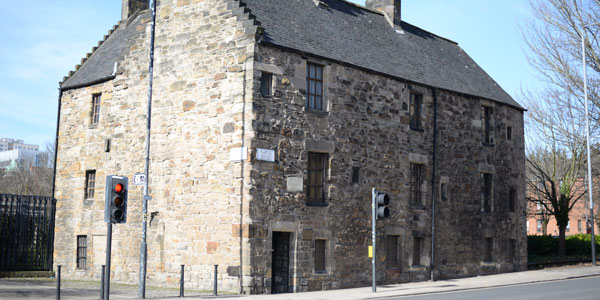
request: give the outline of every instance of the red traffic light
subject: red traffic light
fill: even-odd
[[[114,187],[114,191],[118,193],[122,192],[124,189],[123,185],[121,183],[117,183]]]

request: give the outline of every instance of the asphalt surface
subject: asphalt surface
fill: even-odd
[[[453,299],[468,300],[479,300],[483,299],[488,300],[504,299],[519,300],[535,300],[539,299],[548,300],[552,299],[585,300],[596,300],[600,299],[600,277],[584,278],[538,283],[526,284],[503,287],[441,293],[412,296],[383,298],[383,299],[414,300],[449,300]]]

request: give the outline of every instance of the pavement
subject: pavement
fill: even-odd
[[[600,276],[600,266],[582,265],[575,266],[481,276],[458,279],[397,284],[393,285],[377,286],[377,292],[373,293],[371,287],[299,293],[268,295],[225,295],[215,297],[205,291],[185,291],[185,299],[264,299],[268,300],[333,299],[353,300],[358,299],[372,299],[460,291],[526,284],[580,278]],[[55,279],[0,279],[0,300],[27,299],[56,299],[56,290]],[[96,282],[74,281],[62,281],[61,286],[61,299],[99,299],[99,286]],[[110,300],[137,299],[137,286],[132,286],[111,284],[111,291]],[[176,289],[165,289],[147,288],[146,299],[175,299],[180,292]]]

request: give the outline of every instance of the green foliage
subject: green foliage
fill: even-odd
[[[537,262],[554,260],[565,259],[565,257],[561,257],[557,255],[558,251],[558,238],[548,235],[545,236],[531,235],[528,238],[528,256],[530,262]],[[591,251],[591,236],[588,234],[577,234],[566,237],[565,241],[566,243],[566,253],[568,258],[583,257],[589,258]],[[596,244],[596,252],[600,253],[600,237],[595,236]]]

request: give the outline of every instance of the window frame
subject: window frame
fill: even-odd
[[[400,237],[399,235],[386,235],[386,269],[391,270],[400,270],[401,264],[400,253],[399,249],[400,241],[399,243]]]
[[[412,262],[412,266],[422,266],[421,261],[423,238],[421,237],[413,236],[413,249]]]
[[[424,164],[414,163],[410,163],[410,179],[409,183],[410,201],[411,206],[424,206],[423,202],[422,187],[424,180],[424,175],[425,171],[424,168]],[[417,172],[417,174],[414,173]]]
[[[326,257],[327,251],[326,249],[327,245],[327,240],[323,239],[315,239],[314,260],[314,272],[317,273],[327,273]]]
[[[91,120],[91,125],[96,125],[99,123],[100,113],[101,99],[102,93],[97,93],[99,94],[93,94],[92,97],[92,107],[90,112]]]
[[[261,70],[260,85],[260,92],[261,96],[265,97],[269,97],[273,96],[273,73],[262,71]]]
[[[311,62],[307,62],[306,75],[306,92],[305,107],[310,110],[321,111],[325,111],[324,106],[324,66],[316,63]],[[314,92],[311,92],[311,83],[314,83]],[[311,71],[311,67],[314,67],[314,77],[312,76]],[[311,106],[311,96],[314,97]],[[317,87],[320,83],[320,88]]]
[[[322,204],[326,203],[326,195],[325,191],[326,185],[327,168],[329,155],[328,153],[312,152],[308,152],[307,171],[306,194],[307,202],[317,204]],[[319,176],[321,180],[317,180]]]
[[[354,166],[352,167],[351,182],[353,184],[359,184],[360,180],[360,167]]]
[[[87,268],[87,235],[77,235],[77,241],[76,264],[76,268],[78,269],[82,269],[86,270]]]
[[[84,200],[94,200],[95,193],[96,177],[96,170],[88,170],[86,171],[85,180]]]
[[[416,131],[424,131],[422,122],[423,94],[411,92],[409,102],[409,129]]]
[[[485,249],[485,253],[484,262],[491,263],[493,262],[493,238],[488,238],[490,237],[486,238],[485,239],[484,245]]]
[[[513,134],[513,129],[512,131],[513,127],[511,126],[507,126],[507,130],[506,132],[507,136],[507,140],[510,141],[512,140]]]
[[[493,213],[493,174],[489,173],[481,172],[481,194],[482,208],[482,212],[487,213]]]
[[[482,105],[481,117],[482,133],[482,141],[483,145],[488,146],[493,146],[494,144],[492,132],[493,128],[492,127],[493,125],[491,120],[493,112],[493,108],[489,106]]]

